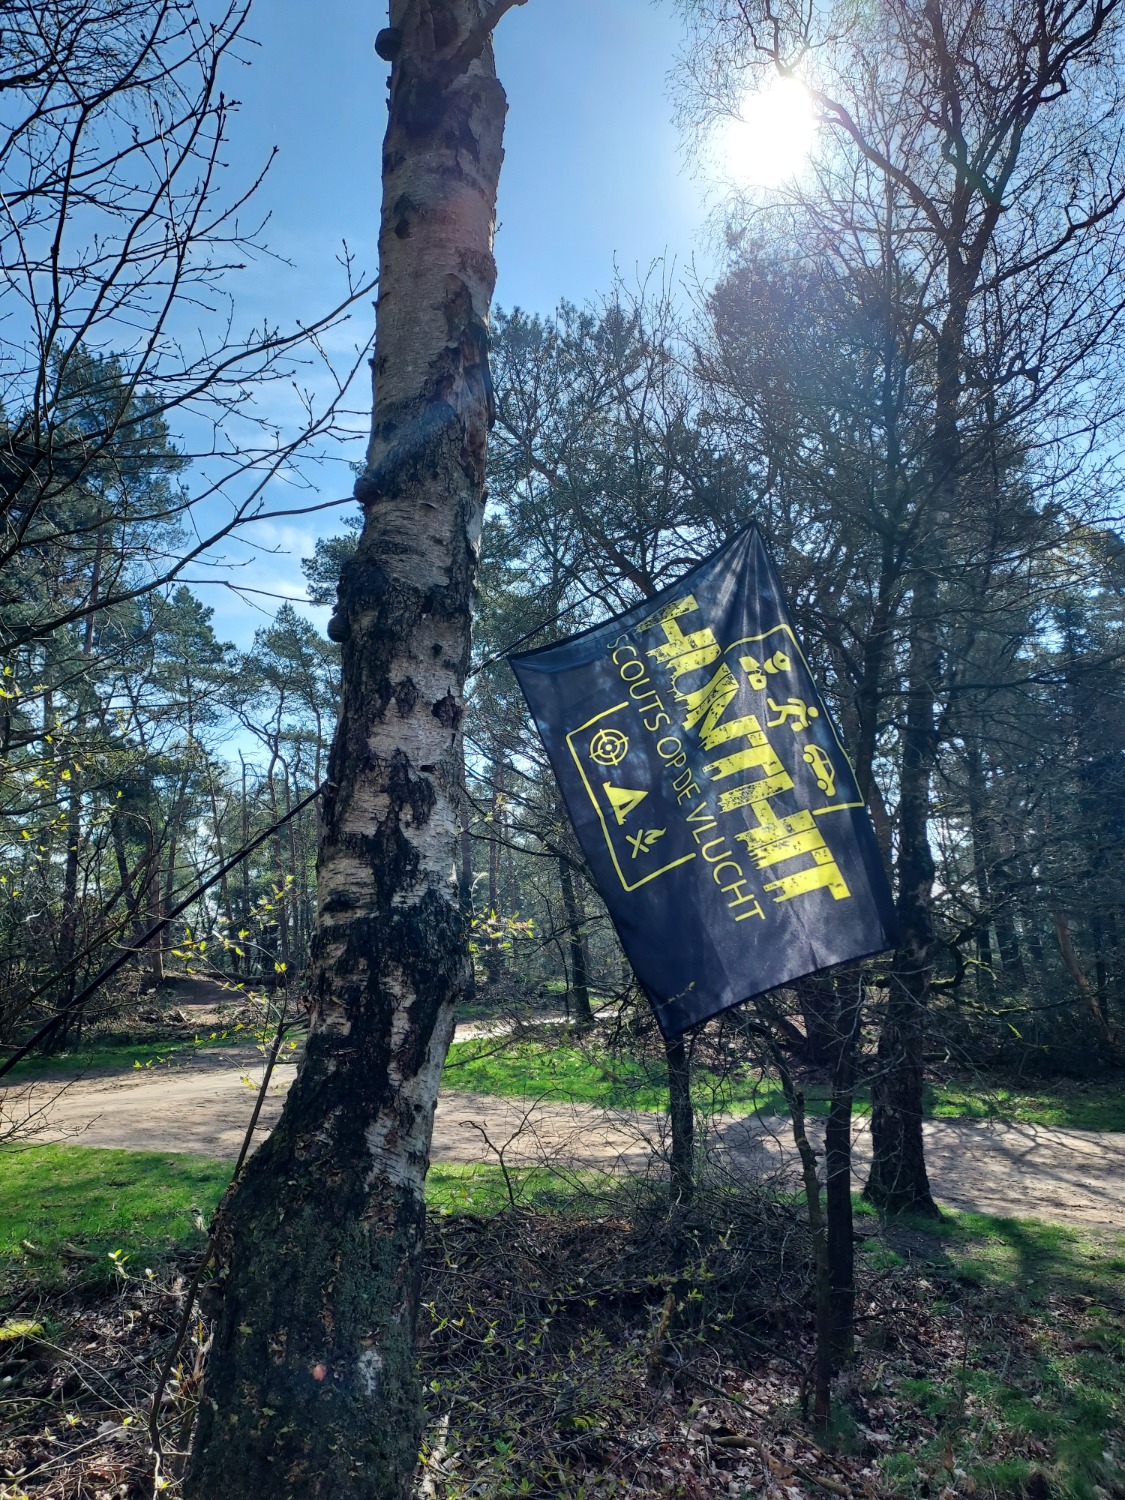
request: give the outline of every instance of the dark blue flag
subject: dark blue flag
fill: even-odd
[[[510,658],[559,782],[577,837],[635,972],[668,1039],[739,1002],[808,973],[894,947],[898,937],[893,901],[868,815],[841,740],[820,697],[791,623],[776,575],[756,528],[751,527],[656,597],[567,641]]]

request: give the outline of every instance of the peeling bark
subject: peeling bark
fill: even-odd
[[[492,245],[505,104],[488,41],[468,60],[463,45],[488,9],[478,0],[394,0],[379,54],[394,60],[385,148],[372,438],[357,492],[367,517],[357,551],[344,569],[330,634],[343,645],[343,691],[322,816],[318,912],[309,989],[312,1025],[307,1051],[277,1127],[222,1210],[216,1323],[200,1423],[185,1491],[188,1499],[390,1500],[408,1495],[419,1446],[421,1409],[413,1361],[424,1221],[423,1189],[439,1078],[468,971],[465,919],[455,877],[459,824],[463,685],[469,657],[469,613],[483,514],[486,444],[493,413],[487,327],[495,274]],[[465,65],[450,78],[455,54]]]

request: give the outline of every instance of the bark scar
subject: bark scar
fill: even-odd
[[[464,712],[450,691],[445,696],[433,704],[431,712],[434,717],[446,728],[452,731],[457,731]]]
[[[418,700],[419,693],[416,685],[409,675],[394,685],[393,696],[400,716],[405,717],[410,714]]]

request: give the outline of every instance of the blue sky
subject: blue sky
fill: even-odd
[[[616,265],[628,280],[665,255],[683,269],[708,263],[703,185],[684,164],[667,85],[681,42],[680,22],[667,0],[530,0],[507,15],[496,36],[498,69],[510,99],[497,240],[498,304],[549,312],[562,296],[580,302],[610,288]],[[267,243],[292,266],[262,260],[244,276],[239,305],[275,322],[314,313],[338,292],[341,278],[335,259],[345,239],[367,270],[374,270],[379,198],[379,150],[384,126],[386,65],[374,54],[373,41],[386,10],[352,0],[260,0],[251,22],[251,64],[226,81],[243,106],[231,129],[230,180],[249,178],[276,145],[278,156],[257,202],[270,216]],[[334,522],[313,517],[265,524],[254,532],[262,549],[238,572],[242,580],[277,593],[300,593],[299,559]],[[221,634],[244,645],[266,616],[223,589],[201,588]],[[321,471],[316,481],[326,495],[347,493],[351,481],[342,466]],[[374,314],[363,307],[342,345],[366,329]],[[357,389],[355,427],[362,430],[366,391]],[[358,439],[341,457],[359,458],[363,442]],[[261,597],[260,606],[272,614],[278,602]]]

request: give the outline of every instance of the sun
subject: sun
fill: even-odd
[[[729,119],[720,126],[714,145],[717,166],[722,176],[738,187],[775,187],[799,174],[810,153],[816,133],[816,122],[812,100],[805,86],[796,77],[775,78],[763,88],[747,93],[741,101],[737,118]]]

